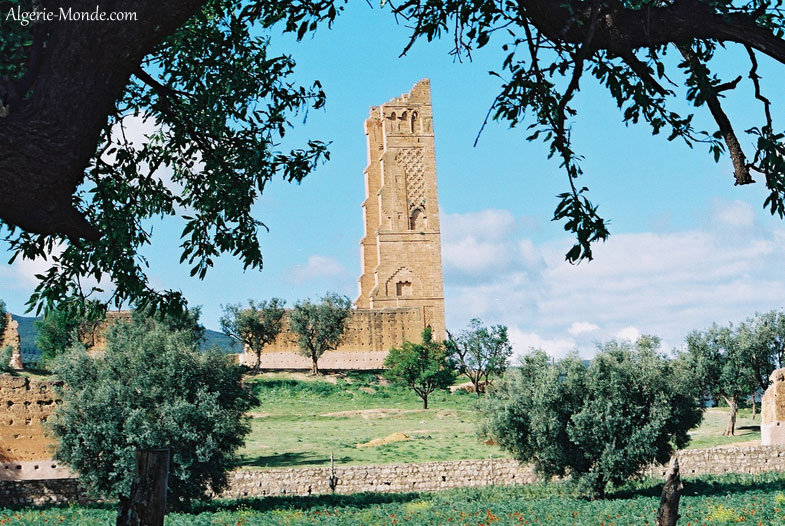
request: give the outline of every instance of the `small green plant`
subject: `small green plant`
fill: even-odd
[[[13,350],[11,346],[6,345],[0,349],[0,373],[7,373],[14,372],[10,365],[10,361],[12,356]]]
[[[724,522],[722,523],[735,522],[742,522],[746,519],[744,516],[739,514],[733,509],[721,504],[715,505],[709,505],[710,512],[707,517],[707,521]]]

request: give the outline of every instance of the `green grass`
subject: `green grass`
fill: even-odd
[[[331,452],[338,464],[380,464],[486,458],[508,458],[509,454],[498,447],[484,444],[476,435],[477,398],[474,394],[437,392],[430,396],[428,410],[421,410],[421,401],[411,390],[389,385],[381,385],[377,376],[369,373],[351,373],[345,377],[313,378],[300,373],[268,373],[248,379],[258,397],[260,405],[252,410],[251,431],[241,452],[241,467],[248,468],[301,467],[328,465]],[[713,408],[706,411],[703,424],[691,432],[690,448],[702,448],[760,440],[760,415],[752,421],[750,409],[740,409],[737,421],[736,436],[722,437],[727,419],[727,408]],[[400,431],[411,439],[375,447],[357,448],[359,444],[386,437]]]
[[[756,416],[755,421],[751,417],[751,409],[740,409],[738,413],[734,436],[722,436],[727,424],[729,412],[727,407],[708,408],[704,413],[704,417],[700,427],[690,432],[691,441],[688,447],[690,449],[711,447],[760,440],[760,414]]]
[[[423,410],[421,401],[411,390],[381,385],[374,376],[355,374],[334,384],[322,379],[302,379],[302,375],[275,374],[262,376],[249,380],[260,400],[259,406],[252,411],[251,430],[241,454],[243,467],[254,468],[326,465],[332,453],[339,464],[378,464],[433,461],[507,456],[500,448],[483,444],[476,435],[476,395],[464,393],[454,394],[439,392],[429,396],[429,410]],[[397,432],[407,434],[411,439],[375,447],[357,448],[359,444],[386,437]]]
[[[361,494],[345,496],[280,497],[239,501],[215,501],[197,505],[191,513],[170,513],[166,518],[166,526],[306,526],[416,526],[491,526],[536,525],[571,526],[645,526],[654,524],[662,482],[647,480],[616,492],[607,498],[591,501],[576,494],[574,486],[567,483],[554,483],[506,488],[499,487],[453,490],[435,493],[381,494]],[[761,475],[731,475],[686,480],[680,507],[680,525],[707,526],[769,526],[785,522],[785,474],[765,474]],[[0,524],[14,526],[65,524],[76,526],[114,525],[115,511],[111,504],[94,507],[77,506],[31,510],[0,510]]]

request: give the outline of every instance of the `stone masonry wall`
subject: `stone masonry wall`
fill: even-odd
[[[375,466],[337,466],[334,471],[336,493],[434,491],[462,487],[478,487],[490,485],[515,485],[536,482],[538,478],[530,465],[521,465],[511,459],[487,459],[413,464],[398,464]],[[261,470],[239,470],[230,474],[230,487],[217,498],[241,498],[288,495],[304,496],[331,492],[330,483],[331,471],[329,467]],[[712,448],[680,451],[678,454],[682,476],[689,477],[710,474],[739,473],[759,473],[769,471],[785,472],[785,446],[743,448]],[[74,479],[41,481],[0,481],[0,506],[27,504],[43,504],[55,502],[85,501],[84,496]],[[664,477],[667,467],[656,465],[646,470],[644,476]]]
[[[54,392],[54,382],[34,380],[27,377],[4,374],[0,376],[0,475],[6,463],[20,461],[36,461],[50,458],[52,441],[44,436],[43,423],[47,420],[58,401]]]
[[[383,369],[382,364],[390,348],[401,345],[405,341],[420,341],[421,333],[425,326],[420,308],[409,307],[371,310],[365,309],[356,309],[351,312],[341,343],[336,350],[326,352],[319,360],[319,367],[323,370],[372,370]],[[289,328],[285,317],[282,332],[271,345],[265,346],[261,355],[261,368],[266,369],[311,369],[311,360],[299,354],[299,349],[295,335]],[[240,361],[253,366],[256,362],[255,354],[247,352],[241,355]]]
[[[18,322],[12,318],[11,313],[6,313],[6,322],[4,331],[0,335],[0,349],[2,349],[6,346],[10,346],[12,350],[12,354],[9,364],[13,369],[20,370],[23,368],[22,362],[20,338],[18,332]]]

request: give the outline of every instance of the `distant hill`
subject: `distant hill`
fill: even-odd
[[[18,329],[21,342],[21,350],[23,362],[28,363],[36,363],[40,355],[40,351],[35,344],[37,337],[37,331],[35,322],[41,318],[34,317],[28,317],[12,315],[19,325]],[[220,332],[207,329],[205,331],[205,341],[200,344],[201,350],[206,350],[216,346],[222,352],[229,354],[239,353],[242,351],[240,345],[236,343],[233,339]]]

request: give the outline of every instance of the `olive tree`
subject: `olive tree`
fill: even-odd
[[[57,440],[55,458],[67,464],[80,474],[81,481],[94,491],[109,498],[128,498],[133,477],[136,450],[165,447],[171,449],[169,483],[170,502],[179,503],[203,496],[208,489],[218,491],[227,484],[226,471],[236,466],[236,453],[249,429],[245,413],[255,399],[243,386],[241,368],[233,364],[230,358],[217,352],[200,352],[191,331],[173,331],[155,319],[138,316],[131,321],[114,323],[108,330],[106,352],[94,357],[89,356],[80,343],[55,359],[54,372],[66,386],[60,391],[63,401],[49,421],[49,426]]]
[[[393,382],[411,388],[421,399],[423,403],[423,409],[428,409],[428,398],[431,393],[439,389],[447,389],[453,382],[455,378],[455,365],[449,358],[446,352],[444,344],[433,340],[431,328],[423,329],[421,343],[415,343],[406,341],[399,347],[393,347],[389,352],[383,364],[385,368],[384,377]]]
[[[643,337],[635,343],[611,341],[602,346],[587,366],[576,354],[554,362],[544,351],[533,351],[523,357],[519,367],[508,372],[503,380],[495,386],[486,402],[481,430],[490,435],[519,461],[533,462],[537,471],[546,476],[572,476],[594,496],[602,496],[611,485],[618,485],[637,474],[653,461],[665,463],[676,449],[684,447],[689,441],[688,431],[700,423],[702,414],[696,390],[666,357],[658,352],[659,338]]]
[[[321,298],[319,303],[312,302],[308,299],[297,302],[288,319],[289,327],[296,337],[300,353],[312,361],[312,374],[319,375],[318,362],[319,358],[327,351],[335,349],[340,343],[349,317],[352,309],[352,304],[348,297],[333,293],[327,293]]]
[[[224,306],[224,314],[220,319],[220,324],[223,332],[243,345],[247,351],[255,352],[256,358],[255,371],[259,372],[263,347],[274,342],[281,331],[283,322],[285,300],[278,298],[273,298],[268,301],[263,301],[257,304],[253,300],[249,300],[249,306],[244,308],[240,304]]]
[[[734,435],[739,402],[751,392],[751,382],[757,383],[757,372],[755,362],[752,358],[755,350],[749,329],[744,323],[735,328],[732,324],[725,326],[714,325],[705,331],[692,331],[686,338],[687,345],[686,358],[690,364],[698,384],[702,386],[704,394],[718,400],[723,399],[729,407],[729,415],[727,424],[723,434],[729,436]]]
[[[506,371],[513,350],[508,338],[507,327],[503,325],[485,327],[480,319],[475,318],[470,321],[470,329],[463,330],[454,337],[448,332],[448,339],[445,343],[448,353],[459,364],[459,372],[466,375],[473,384],[475,391],[479,397],[482,388],[482,382],[487,387],[492,376],[499,377]]]

